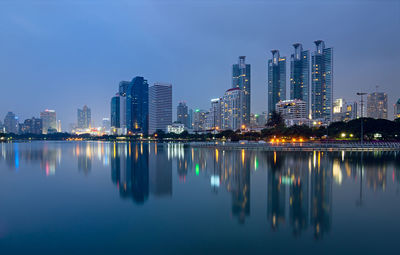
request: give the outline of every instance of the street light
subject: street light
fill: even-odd
[[[368,93],[362,92],[357,92],[356,94],[361,97],[361,145],[363,145],[363,105],[364,101],[363,100],[363,96],[367,94]]]

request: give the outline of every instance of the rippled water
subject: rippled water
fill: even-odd
[[[246,150],[222,150],[185,147],[179,144],[115,143],[102,142],[33,142],[29,143],[0,143],[0,254],[267,254],[289,253],[302,254],[360,254],[397,254],[400,229],[400,153],[392,152],[358,153],[344,152],[339,153],[307,152],[266,152]]]

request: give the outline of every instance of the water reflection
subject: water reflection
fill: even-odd
[[[55,175],[63,157],[74,156],[78,171],[90,176],[98,162],[111,171],[111,181],[116,187],[121,198],[131,200],[136,204],[145,205],[149,199],[172,199],[174,190],[173,185],[191,185],[188,180],[204,180],[209,190],[216,196],[226,197],[231,206],[230,210],[233,217],[239,224],[246,224],[251,216],[251,210],[259,210],[262,203],[266,204],[264,211],[265,227],[274,231],[289,230],[296,238],[309,230],[316,240],[322,238],[332,230],[334,208],[333,203],[333,193],[344,185],[357,186],[357,192],[349,192],[347,196],[353,196],[356,204],[360,206],[369,202],[365,192],[386,192],[389,186],[398,194],[400,182],[400,154],[396,152],[373,152],[369,153],[343,152],[324,153],[320,152],[268,152],[237,150],[203,149],[185,146],[181,144],[131,143],[119,142],[109,143],[91,142],[69,143],[48,143],[1,143],[1,159],[9,169],[18,171],[23,164],[30,165],[39,164],[45,175]],[[252,186],[256,180],[253,178],[266,178],[261,181],[257,180],[266,196],[264,201],[251,201]],[[208,190],[196,187],[196,192],[204,192]],[[254,175],[260,170],[261,174]]]

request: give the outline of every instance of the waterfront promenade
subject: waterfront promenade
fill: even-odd
[[[233,150],[250,149],[266,151],[400,151],[400,142],[365,142],[362,144],[359,142],[301,142],[292,143],[290,142],[282,143],[268,143],[246,142],[193,142],[188,144],[192,147],[205,148],[215,148],[229,150],[229,149]]]

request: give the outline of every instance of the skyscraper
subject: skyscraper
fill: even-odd
[[[112,97],[111,102],[111,118],[110,116],[111,122],[111,127],[112,129],[116,129],[120,128],[120,98],[118,94],[116,96]]]
[[[227,129],[236,130],[241,128],[242,120],[241,105],[242,99],[244,92],[238,88],[231,88],[226,91],[223,97],[222,116],[223,116],[222,121],[222,129]]]
[[[24,122],[23,127],[23,133],[30,134],[42,134],[42,120],[37,118],[32,117],[32,119],[26,119]]]
[[[86,129],[91,127],[91,109],[85,105],[84,105],[82,109],[78,109],[77,112],[77,123],[78,128],[82,129]]]
[[[148,131],[149,119],[149,96],[148,92],[149,92],[148,82],[143,77],[137,76],[128,84],[126,92],[126,127],[129,134],[143,134],[147,135],[149,130]]]
[[[206,119],[207,111],[198,109],[197,109],[193,111],[193,130],[196,131],[202,131],[206,130]]]
[[[185,102],[179,102],[179,103],[177,107],[177,122],[181,123],[182,125],[183,123],[186,128],[191,128],[189,125],[189,117],[188,108]]]
[[[370,94],[369,94],[367,98],[367,116],[371,118],[380,119],[387,119],[388,117],[388,106],[387,102],[388,98],[387,99],[387,94],[382,92],[374,92]]]
[[[222,98],[214,98],[216,99],[211,99],[210,118],[210,125],[211,129],[216,130],[218,130],[222,128],[222,108],[223,102]]]
[[[268,114],[270,115],[275,109],[276,104],[280,101],[286,99],[286,57],[280,57],[279,50],[272,50],[272,59],[268,59]]]
[[[325,44],[323,40],[318,40],[314,42],[316,46],[316,50],[312,54],[312,96],[311,105],[312,115],[312,119],[320,120],[328,123],[332,121],[333,87],[333,48],[325,48]]]
[[[298,43],[293,44],[294,50],[294,54],[291,54],[290,85],[290,99],[298,99],[306,102],[307,118],[309,113],[309,86],[310,66],[309,68],[310,63],[309,58],[309,50],[303,51],[302,44]]]
[[[394,105],[394,119],[400,118],[400,97]]]
[[[43,134],[53,133],[57,132],[57,126],[56,113],[54,110],[50,110],[46,109],[46,110],[40,113],[40,119],[42,119],[42,128]]]
[[[250,64],[245,64],[245,56],[239,56],[238,64],[234,64],[232,67],[232,88],[240,88],[243,92],[243,96],[241,104],[242,114],[242,118],[243,124],[247,125],[250,123],[251,101],[251,94],[250,71]]]
[[[7,133],[12,133],[17,134],[18,132],[18,117],[12,112],[8,112],[5,117],[4,120],[4,125],[6,134]]]
[[[167,133],[167,126],[172,123],[172,85],[170,84],[156,83],[149,88],[149,133],[152,134],[158,130],[162,130]]]

